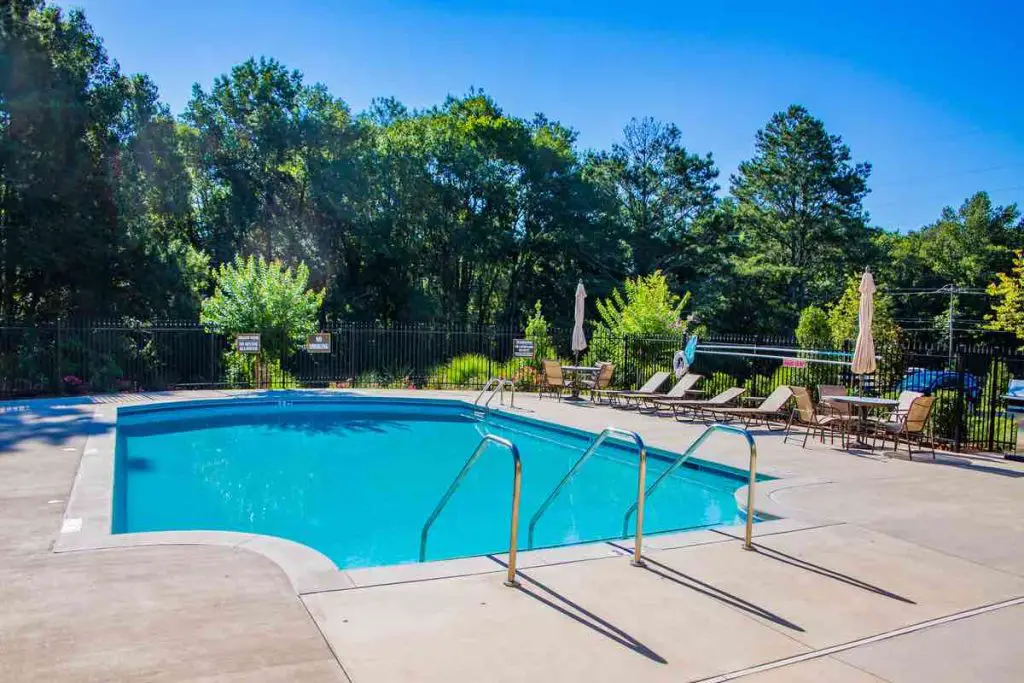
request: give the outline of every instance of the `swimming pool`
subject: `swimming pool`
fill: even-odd
[[[418,561],[420,529],[484,433],[508,438],[519,447],[523,467],[519,549],[527,549],[526,523],[595,435],[506,413],[482,413],[461,401],[350,397],[318,400],[256,400],[204,401],[120,409],[117,422],[112,533],[181,530],[226,530],[278,536],[313,547],[343,569]],[[533,548],[621,538],[624,512],[636,501],[637,455],[630,445],[610,439],[591,458],[537,523]],[[495,448],[479,460],[430,531],[428,561],[507,551],[512,469],[508,455]],[[670,476],[646,506],[644,534],[740,523],[745,519],[733,495],[745,482],[746,473],[692,459]],[[648,449],[648,483],[671,462],[671,453]]]

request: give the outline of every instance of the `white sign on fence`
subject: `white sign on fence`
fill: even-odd
[[[535,354],[535,345],[534,341],[526,339],[513,339],[513,357],[520,358],[533,358]]]
[[[240,353],[256,354],[260,352],[261,346],[261,337],[260,333],[248,333],[244,334],[238,334],[236,338],[236,350]]]

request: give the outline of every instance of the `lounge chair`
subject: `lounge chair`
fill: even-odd
[[[595,378],[591,380],[582,380],[582,388],[590,391],[590,396],[592,401],[596,402],[599,393],[606,390],[610,384],[614,373],[615,365],[611,363],[603,362],[597,364],[599,368],[598,372]]]
[[[776,388],[759,406],[750,408],[706,407],[700,409],[702,413],[707,413],[716,419],[739,419],[748,427],[762,421],[768,429],[772,430],[772,422],[784,425],[788,422],[789,415],[783,415],[783,409],[785,405],[793,396],[789,386],[784,385]]]
[[[912,461],[911,439],[917,439],[920,445],[926,436],[925,428],[929,424],[935,400],[934,396],[919,395],[911,401],[909,409],[890,422],[876,422],[875,438],[881,438],[884,449],[885,439],[892,437],[894,444],[894,449],[898,451],[901,438],[907,442],[908,456]],[[928,435],[934,460],[936,456],[933,433]]]
[[[606,389],[597,391],[598,397],[602,396],[607,397],[613,403],[620,399],[624,395],[647,395],[654,394],[658,388],[662,385],[669,376],[669,372],[663,371],[659,371],[654,374],[640,389],[635,391],[623,390],[610,390]]]
[[[700,410],[704,408],[725,407],[745,393],[747,389],[738,387],[731,387],[709,399],[703,400],[667,398],[660,397],[646,399],[658,410],[663,410],[671,409],[673,416],[677,420],[688,411],[692,412],[691,420],[696,417]]]
[[[544,393],[552,393],[559,401],[564,391],[571,386],[563,375],[560,362],[552,360],[542,360],[543,374],[540,385],[539,399],[543,398]]]
[[[630,401],[634,401],[638,409],[642,411],[646,408],[652,411],[658,410],[651,402],[656,399],[694,399],[695,397],[688,395],[703,393],[692,388],[703,378],[702,374],[688,373],[681,378],[664,394],[655,393],[651,394],[638,392],[619,395],[628,405]]]
[[[826,432],[830,433],[831,441],[834,445],[836,432],[840,437],[840,443],[845,448],[847,444],[847,436],[849,424],[853,418],[848,414],[844,415],[832,412],[831,408],[826,404],[822,406],[816,406],[809,390],[802,386],[789,386],[796,403],[786,428],[785,443],[791,434],[794,425],[805,427],[805,433],[802,446],[806,448],[808,438],[819,432],[823,443]]]

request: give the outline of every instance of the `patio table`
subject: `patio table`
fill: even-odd
[[[568,400],[580,400],[580,381],[583,375],[589,375],[594,376],[600,369],[596,366],[581,366],[567,365],[561,367],[563,373],[568,374],[572,377],[571,386],[571,394]]]
[[[887,408],[891,409],[897,407],[900,403],[895,399],[890,399],[875,397],[853,396],[829,396],[827,402],[841,403],[845,403],[858,410],[859,418],[857,422],[858,426],[858,439],[866,432],[868,411],[877,408]],[[862,441],[857,441],[858,446],[868,447],[866,443]]]

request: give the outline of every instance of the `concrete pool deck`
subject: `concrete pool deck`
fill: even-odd
[[[1024,627],[1024,465],[986,456],[942,456],[934,462],[781,443],[782,435],[758,430],[759,471],[783,478],[762,492],[772,510],[786,519],[757,527],[756,552],[744,552],[733,530],[696,530],[677,543],[653,535],[645,545],[646,569],[629,566],[630,542],[592,545],[585,559],[552,551],[520,554],[522,589],[502,586],[502,557],[472,559],[475,568],[435,579],[412,566],[383,580],[367,575],[340,590],[296,584],[268,555],[239,544],[156,545],[56,552],[69,495],[89,437],[101,438],[111,427],[97,416],[113,404],[224,397],[228,391],[9,402],[0,420],[0,681],[196,680],[209,681],[468,681],[645,679],[683,681],[1018,681],[1024,679],[1024,651],[1017,645]],[[680,451],[700,433],[702,427],[588,404],[571,405],[520,394],[515,400],[523,414],[596,432],[609,424],[637,431],[653,446]],[[733,435],[714,435],[698,457],[746,469],[747,450]],[[357,392],[407,396],[414,392]],[[473,395],[444,392],[446,399]]]

